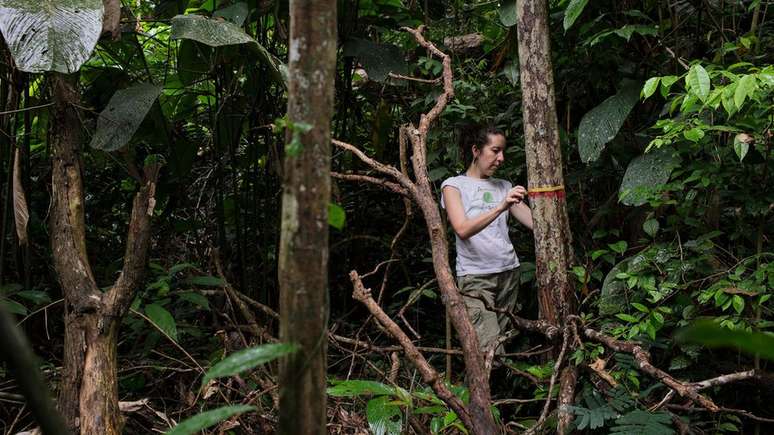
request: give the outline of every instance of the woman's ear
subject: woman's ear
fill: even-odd
[[[471,152],[474,160],[477,159],[478,155],[480,152],[479,147],[476,145],[472,145],[471,148]]]

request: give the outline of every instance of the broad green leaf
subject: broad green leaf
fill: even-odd
[[[370,79],[380,82],[385,81],[388,77],[389,73],[405,74],[408,68],[403,52],[398,46],[390,44],[379,44],[363,39],[352,38],[346,41],[343,46],[343,55],[358,58],[366,71]]]
[[[613,140],[631,111],[639,99],[639,92],[640,88],[638,84],[629,83],[618,92],[584,115],[580,123],[578,131],[578,147],[581,159],[585,163],[597,160],[606,144]]]
[[[757,87],[757,83],[756,79],[754,75],[744,75],[738,82],[734,94],[734,103],[739,110],[743,106],[745,99],[752,95]]]
[[[161,306],[157,304],[150,304],[145,306],[145,313],[150,320],[160,329],[174,340],[177,341],[177,332],[176,323],[171,313]]]
[[[735,92],[739,83],[735,82],[726,86],[723,90],[721,97],[721,102],[723,107],[726,111],[729,117],[737,112],[737,107],[735,103]]]
[[[499,17],[502,24],[507,27],[513,27],[517,22],[516,0],[505,0],[501,2],[499,10]]]
[[[97,123],[97,128],[90,144],[92,148],[110,152],[120,149],[130,141],[161,92],[161,88],[150,84],[141,83],[115,92],[105,109],[100,113]]]
[[[246,405],[234,405],[232,406],[226,406],[200,413],[181,422],[177,425],[166,432],[166,435],[186,435],[197,434],[202,430],[236,415],[249,411],[255,410],[255,407]]]
[[[622,240],[615,243],[611,244],[608,245],[609,248],[615,252],[622,254],[626,251],[628,247],[628,243],[626,241]]]
[[[240,27],[231,22],[215,19],[211,19],[198,15],[177,15],[172,20],[171,39],[187,39],[196,41],[212,47],[217,47],[246,44],[256,51],[262,62],[266,65],[274,78],[281,83],[285,83],[286,77],[284,65],[255,40],[244,32]]]
[[[389,386],[375,381],[359,380],[350,380],[346,381],[334,381],[332,386],[327,389],[327,394],[336,397],[349,397],[365,395],[391,395],[395,394],[395,388]]]
[[[202,385],[206,385],[209,380],[224,377],[235,375],[254,368],[259,365],[269,362],[293,352],[297,350],[296,345],[281,343],[272,343],[241,350],[230,355],[214,365],[207,372],[202,380]]]
[[[565,10],[563,22],[563,26],[565,31],[569,29],[574,23],[581,14],[585,8],[589,0],[570,0],[569,4]]]
[[[655,238],[660,226],[658,220],[654,219],[648,219],[643,225],[643,229],[650,237]]]
[[[726,328],[715,322],[708,320],[698,321],[686,328],[679,331],[675,334],[675,339],[681,342],[694,343],[713,348],[720,347],[729,347],[736,348],[751,355],[758,354],[767,359],[774,361],[774,336],[768,333],[760,332],[750,332],[742,330],[733,330]]]
[[[659,191],[660,186],[668,181],[672,171],[679,163],[678,158],[674,157],[671,150],[667,148],[661,148],[635,158],[628,166],[619,190],[619,198],[621,202],[627,205],[637,206],[645,204],[648,198]]]
[[[76,72],[89,59],[100,36],[102,29],[103,6],[101,0],[0,0],[0,30],[19,70],[34,73],[49,71],[68,73]]]
[[[366,410],[368,423],[371,430],[374,435],[400,435],[402,430],[402,413],[400,407],[391,403],[391,398],[388,396],[380,396],[368,401]]]
[[[744,157],[745,157],[749,150],[749,145],[748,141],[742,139],[747,138],[747,134],[741,133],[735,136],[733,144],[734,150],[740,161],[743,161]]]
[[[698,62],[691,67],[686,77],[686,88],[693,92],[703,103],[709,95],[710,89],[710,79],[708,73]]]
[[[226,284],[221,278],[212,276],[193,276],[186,280],[187,283],[195,286],[216,287],[221,287]]]
[[[215,17],[222,17],[232,22],[236,25],[241,27],[244,23],[247,17],[249,12],[247,4],[244,2],[240,2],[224,8],[217,11],[212,15]]]
[[[704,131],[701,129],[697,127],[690,129],[683,132],[684,137],[689,140],[696,143],[697,142],[702,139],[705,135]]]
[[[209,303],[206,297],[199,293],[195,292],[185,292],[179,294],[179,298],[186,301],[190,302],[198,306],[207,310],[211,310],[210,309]]]
[[[5,298],[0,298],[0,303],[5,307],[7,311],[14,314],[23,315],[27,315],[28,311],[26,307],[19,303],[15,301]]]
[[[658,87],[661,77],[653,77],[648,79],[642,89],[641,94],[642,98],[646,99],[653,95]]]
[[[340,230],[342,230],[344,226],[346,218],[346,214],[343,208],[337,204],[330,202],[328,208],[328,219],[329,225]]]
[[[51,302],[51,300],[49,296],[46,292],[38,290],[23,290],[16,293],[16,297],[17,296],[30,301],[36,305],[40,305]]]

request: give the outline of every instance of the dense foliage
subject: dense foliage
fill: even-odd
[[[681,431],[767,433],[773,429],[771,363],[746,343],[769,343],[774,322],[774,252],[771,248],[774,224],[774,38],[768,0],[616,1],[551,0],[552,54],[573,241],[580,316],[585,324],[622,339],[639,341],[650,350],[653,364],[681,380],[693,382],[750,369],[760,370],[756,377],[703,391],[724,407],[714,414],[672,397],[668,387],[642,372],[633,358],[588,341],[569,358],[581,371],[573,422],[578,432],[663,434]],[[102,39],[80,70],[82,122],[89,144],[84,144],[88,249],[98,284],[110,286],[120,269],[128,220],[140,162],[157,161],[164,164],[157,188],[149,275],[124,322],[119,343],[119,394],[127,409],[126,433],[166,430],[184,418],[229,404],[205,423],[238,433],[269,433],[276,422],[276,380],[271,351],[247,365],[205,375],[209,367],[251,345],[275,341],[282,159],[299,151],[292,137],[310,127],[285,120],[288,2],[255,0],[245,2],[159,0],[133,2],[122,7],[121,40]],[[434,80],[442,66],[399,27],[428,24],[427,37],[453,56],[455,96],[430,134],[428,164],[434,184],[464,169],[458,145],[466,126],[491,122],[507,132],[507,161],[497,176],[526,185],[514,1],[359,0],[339,2],[339,57],[332,136],[356,145],[378,160],[398,165],[398,126],[429,110],[440,90],[433,82],[396,79],[396,74]],[[416,212],[408,213],[401,196],[366,184],[337,180],[330,208],[329,432],[336,433],[423,431],[442,434],[465,430],[455,415],[417,378],[410,363],[397,364],[394,343],[353,299],[349,270],[376,271],[365,279],[386,311],[405,327],[438,370],[446,365],[454,393],[466,401],[461,358],[445,359],[445,312],[435,285],[426,230]],[[48,218],[50,192],[50,87],[46,75],[14,71],[10,53],[4,46],[0,74],[0,185],[3,197],[0,254],[0,297],[31,339],[45,375],[56,387],[63,347],[61,291],[52,267]],[[512,355],[492,374],[497,417],[519,431],[534,424],[543,406],[553,366],[544,337],[525,332],[507,345]],[[7,434],[34,426],[12,379],[0,365],[0,419]],[[512,239],[522,262],[522,317],[536,318],[533,240],[528,232],[513,226]],[[723,342],[742,349],[703,347],[702,336],[675,341],[674,331],[705,318],[739,334]],[[14,193],[23,189],[30,210],[24,245],[16,228]],[[367,169],[350,154],[334,149],[333,170],[342,173]],[[14,183],[14,150],[19,149],[19,181]]]

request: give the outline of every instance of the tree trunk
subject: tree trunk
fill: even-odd
[[[142,186],[134,198],[122,273],[110,290],[104,293],[100,291],[93,276],[86,249],[84,209],[84,196],[80,150],[80,122],[75,106],[79,101],[77,75],[51,74],[54,100],[51,142],[53,150],[51,240],[54,265],[65,301],[65,329],[63,373],[59,398],[59,405],[70,433],[113,435],[122,433],[118,404],[116,351],[118,327],[131,302],[135,289],[142,280],[150,238],[150,217],[153,211],[155,188],[158,167],[154,165],[146,167]]]
[[[576,312],[574,290],[569,272],[573,256],[570,231],[566,205],[562,166],[562,159],[556,110],[548,24],[548,8],[545,0],[518,0],[517,5],[518,44],[529,191],[533,215],[540,316],[556,325],[564,324],[568,317]],[[561,377],[562,399],[572,401],[576,376],[569,367]],[[560,403],[558,432],[565,433],[572,417]]]
[[[279,260],[280,306],[281,310],[280,337],[282,341],[296,344],[299,349],[280,364],[280,419],[278,432],[288,434],[326,434],[326,365],[328,305],[327,291],[328,243],[328,207],[330,195],[330,122],[332,115],[336,49],[336,2],[332,0],[290,0],[289,92],[287,141],[301,143],[300,149],[294,145],[288,148],[294,151],[286,153],[284,165],[281,238]],[[303,123],[312,127],[306,132],[302,131]]]

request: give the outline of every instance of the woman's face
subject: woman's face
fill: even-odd
[[[474,165],[476,165],[483,176],[488,177],[492,176],[497,169],[504,161],[504,152],[506,143],[504,135],[498,134],[489,134],[487,143],[480,147],[476,146],[473,147]]]

